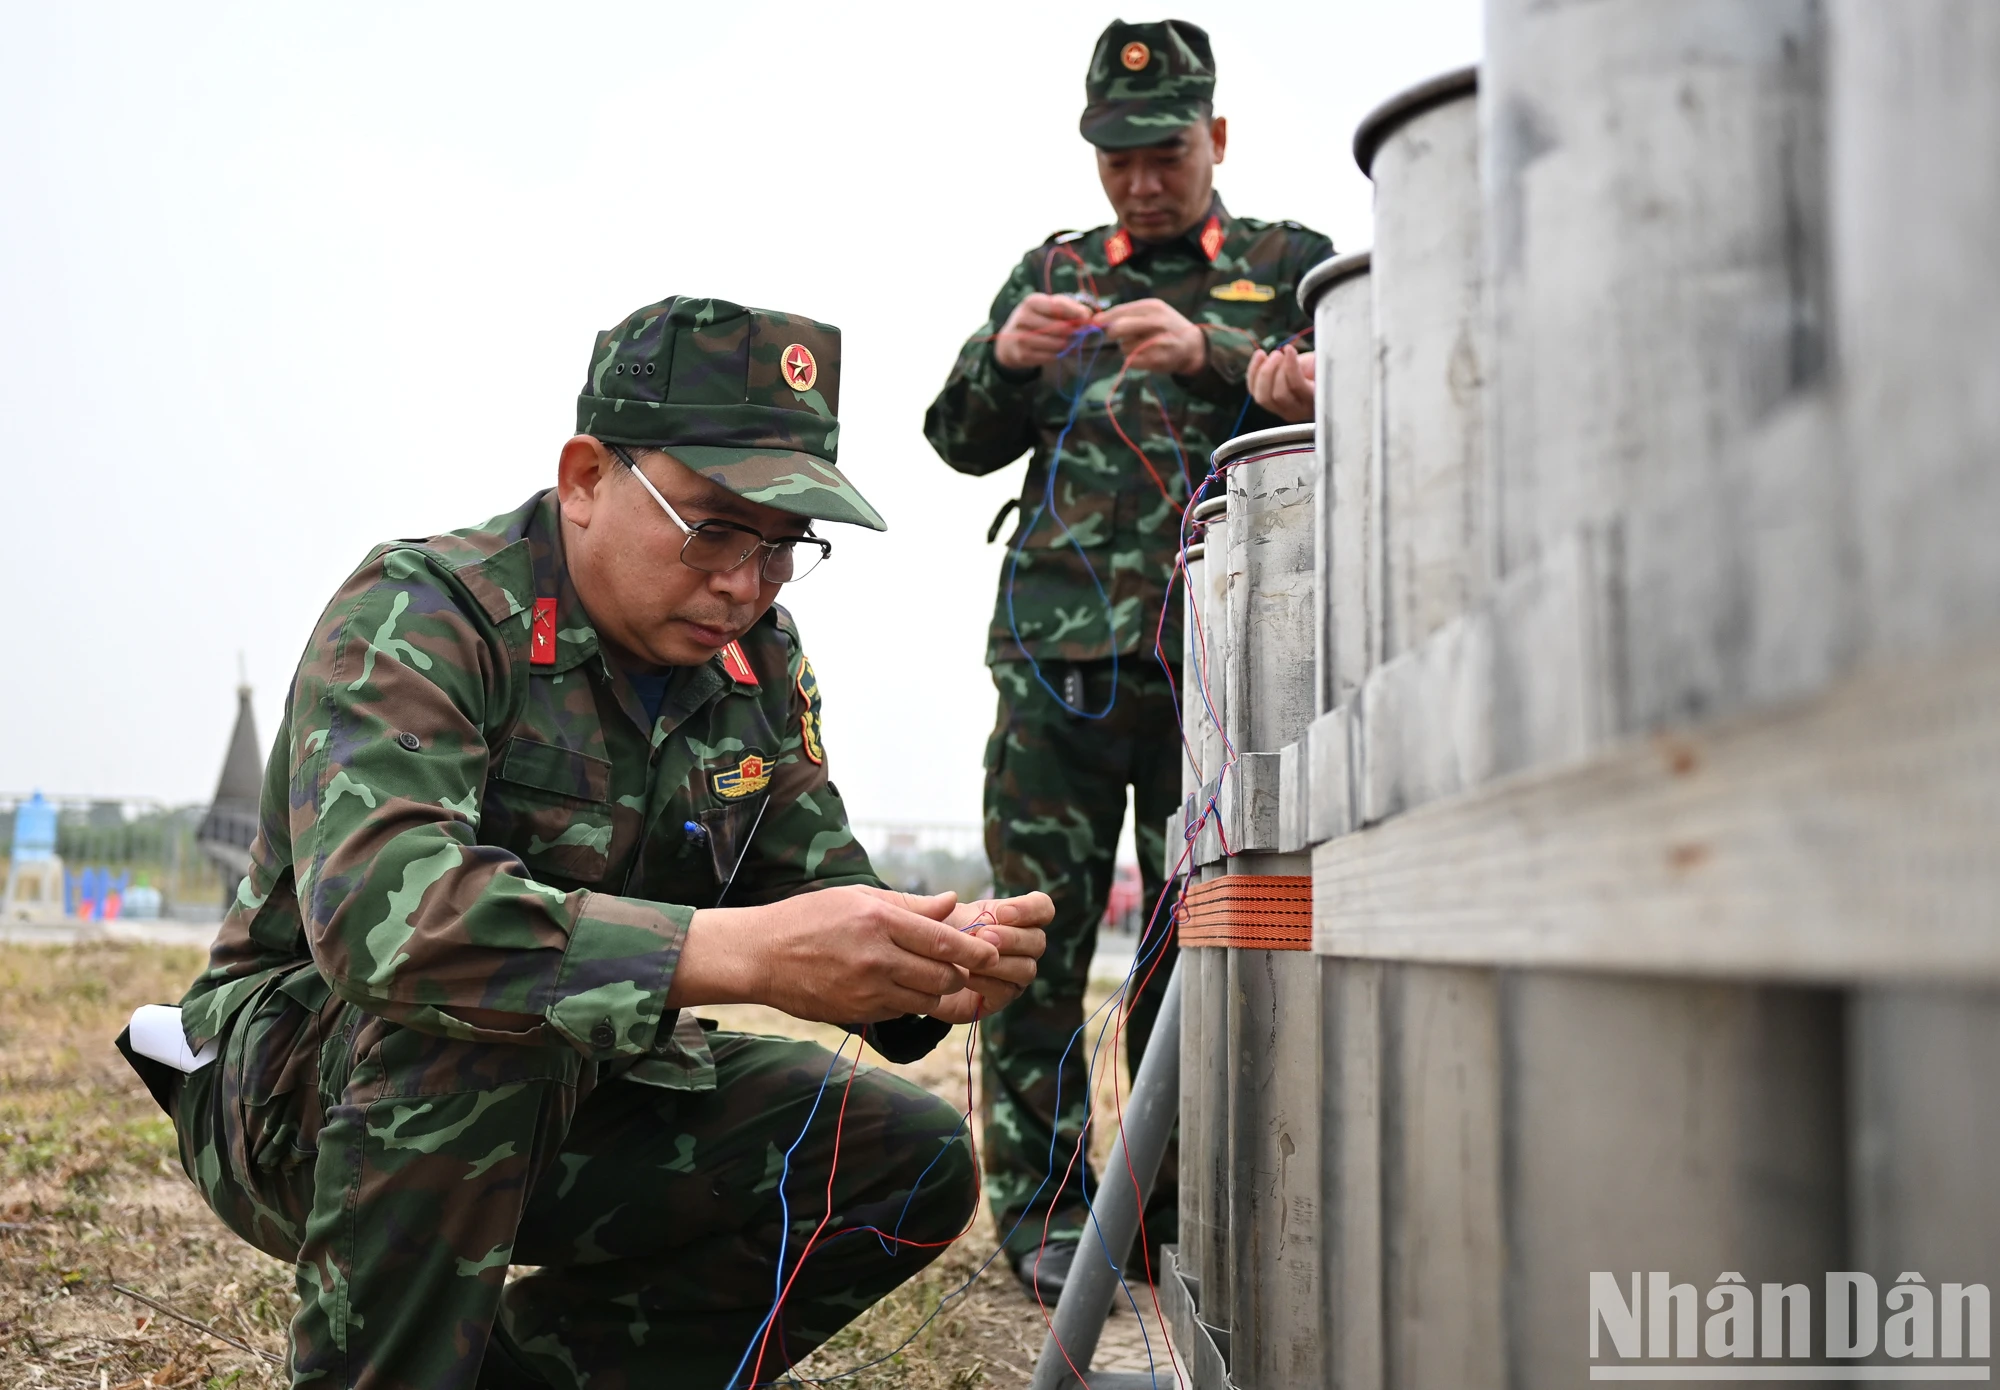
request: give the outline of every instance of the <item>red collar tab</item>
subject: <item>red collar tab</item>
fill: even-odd
[[[1106,260],[1109,266],[1115,268],[1131,257],[1134,248],[1131,236],[1125,229],[1119,228],[1106,240],[1105,249]]]
[[[531,643],[529,657],[531,666],[551,666],[555,664],[557,643],[556,614],[557,602],[554,598],[537,598],[534,602],[531,627]]]
[[[721,650],[720,655],[725,672],[736,684],[757,687],[760,683],[738,642],[732,641]]]
[[[1207,259],[1212,263],[1217,259],[1225,238],[1219,215],[1211,214],[1203,228],[1199,238],[1199,244]]]

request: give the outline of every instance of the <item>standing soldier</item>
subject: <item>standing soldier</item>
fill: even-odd
[[[778,592],[828,556],[811,522],[883,523],[835,465],[840,334],[806,319],[680,296],[639,310],[599,339],[553,487],[494,520],[443,536],[380,545],[336,593],[307,645],[266,774],[250,872],[179,1017],[194,1064],[185,1077],[134,1061],[175,1115],[185,1169],[222,1220],[256,1247],[295,1264],[301,1303],[290,1330],[292,1384],[410,1390],[743,1385],[773,1377],[931,1259],[968,1219],[978,1188],[953,1107],[884,1071],[851,1069],[811,1043],[717,1031],[690,1008],[756,1001],[807,1019],[848,1022],[895,1061],[923,1055],[955,1024],[1012,999],[1032,976],[1050,906],[1041,898],[971,905],[886,892],[873,873],[828,774],[819,688]],[[477,393],[441,404],[476,421]]]
[[[1162,891],[1163,823],[1180,800],[1181,756],[1176,705],[1161,660],[1179,673],[1182,604],[1167,604],[1185,507],[1215,445],[1236,433],[1311,415],[1310,362],[1291,342],[1309,324],[1293,298],[1298,278],[1332,251],[1328,238],[1300,226],[1232,216],[1212,188],[1226,145],[1226,121],[1212,112],[1215,70],[1207,33],[1187,21],[1109,25],[1095,45],[1081,125],[1117,223],[1050,237],[1016,266],[925,417],[926,436],[945,461],[963,473],[989,474],[1028,451],[1030,460],[1001,577],[987,653],[1000,699],[986,754],[985,828],[996,892],[1046,891],[1057,904],[1038,978],[1022,998],[983,1024],[986,1186],[1016,1274],[1045,1300],[1060,1294],[1082,1225],[1088,1175],[1080,1161],[1065,1184],[1060,1175],[1087,1119],[1084,1044],[1072,1045],[1130,786],[1148,914]],[[1155,968],[1128,1021],[1129,1058],[1135,1070],[1172,962]],[[1176,1195],[1168,1166],[1146,1214],[1150,1242],[1173,1240]]]

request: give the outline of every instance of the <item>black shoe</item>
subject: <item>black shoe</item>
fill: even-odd
[[[1078,1237],[1052,1238],[1037,1250],[1010,1255],[1010,1263],[1017,1278],[1029,1294],[1051,1308],[1058,1302],[1065,1286],[1078,1249]]]

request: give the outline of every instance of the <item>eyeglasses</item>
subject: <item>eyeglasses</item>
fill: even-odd
[[[623,462],[670,519],[685,535],[680,560],[691,568],[710,573],[730,573],[745,563],[759,550],[765,551],[758,571],[763,581],[774,584],[798,582],[831,555],[831,541],[814,536],[768,540],[752,528],[714,518],[690,527],[639,468],[633,456],[622,446],[612,445],[612,452]]]

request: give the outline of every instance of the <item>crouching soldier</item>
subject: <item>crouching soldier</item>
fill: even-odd
[[[885,1072],[863,1068],[847,1094],[836,1165],[834,1113],[850,1069],[808,1042],[717,1031],[689,1009],[745,1001],[860,1030],[892,1061],[921,1057],[950,1029],[1012,1001],[1033,978],[1052,904],[1041,894],[975,905],[885,891],[852,833],[828,770],[819,691],[793,620],[773,600],[830,554],[814,522],[884,523],[834,465],[840,334],[828,325],[713,300],[675,298],[641,309],[599,339],[553,489],[478,527],[378,547],[331,599],[300,662],[267,771],[252,869],[180,1016],[198,1065],[170,1089],[185,1168],[223,1221],[258,1248],[295,1264],[300,1307],[290,1331],[293,1385],[421,1388],[725,1386],[791,1279],[762,1361],[768,1379],[925,1265],[970,1219],[977,1184],[955,1107]],[[802,1269],[799,1251],[826,1212],[831,1169],[831,1217]]]

